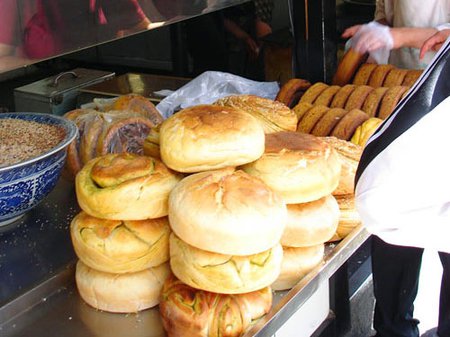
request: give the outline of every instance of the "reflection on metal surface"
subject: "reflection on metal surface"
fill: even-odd
[[[43,60],[100,44],[141,32],[184,20],[189,18],[247,2],[250,0],[102,0],[85,0],[69,1],[47,0],[1,0],[0,5],[0,73],[8,71]]]

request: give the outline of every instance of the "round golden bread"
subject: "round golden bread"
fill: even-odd
[[[259,319],[269,312],[272,305],[272,292],[270,286],[250,293],[231,295],[219,294],[196,289],[185,284],[174,276],[169,276],[162,289],[161,300],[159,307],[163,324],[168,337],[237,337],[241,336]]]
[[[315,246],[294,248],[295,247],[283,247],[283,260],[280,274],[277,280],[271,285],[272,289],[277,291],[291,289],[304,277],[312,270],[323,262],[324,256],[324,244],[313,245]]]
[[[389,87],[379,87],[371,91],[366,98],[364,103],[361,109],[369,115],[369,117],[373,117],[377,116],[379,108],[381,102],[383,97],[387,91]]]
[[[324,114],[319,120],[311,131],[311,134],[316,135],[314,136],[322,137],[330,135],[332,131],[341,118],[347,113],[347,110],[340,108],[332,108],[327,111]]]
[[[314,105],[321,105],[330,106],[331,103],[335,95],[341,88],[341,86],[335,85],[331,85],[323,91],[320,94],[314,102]]]
[[[160,151],[163,162],[170,168],[176,171],[190,173],[216,169],[231,166],[236,166],[255,160],[261,156],[264,150],[264,130],[256,118],[242,110],[228,106],[210,105],[199,105],[181,110],[164,121],[160,129]]]
[[[87,163],[77,175],[75,182],[77,199],[81,209],[92,216],[104,219],[115,220],[139,220],[162,217],[168,215],[168,201],[169,193],[172,189],[181,179],[181,175],[175,173],[170,170],[160,161],[154,158],[127,153],[111,154],[96,158]]]
[[[345,109],[351,111],[349,110],[356,109],[361,109],[366,99],[366,98],[374,89],[373,87],[365,85],[359,85],[361,86],[357,86],[348,98],[346,103],[345,105]]]
[[[423,72],[423,70],[421,69],[410,69],[405,76],[405,77],[401,85],[406,86],[412,86],[419,78]]]
[[[363,149],[362,147],[351,142],[334,137],[324,137],[322,139],[331,145],[338,153],[342,162],[341,173],[338,186],[332,193],[333,195],[354,194],[354,181],[356,172],[362,153]]]
[[[344,108],[349,96],[353,92],[356,87],[356,86],[352,84],[348,84],[344,86],[335,94],[335,95],[330,105],[331,108]]]
[[[354,133],[357,127],[369,118],[367,114],[361,110],[358,109],[354,109],[347,112],[344,117],[340,119],[338,123],[333,130],[330,136],[333,136],[345,140],[350,140]]]
[[[321,105],[315,105],[305,113],[300,121],[299,121],[297,129],[298,132],[309,133],[310,133],[316,124],[321,118],[329,109],[327,106]]]
[[[288,219],[285,230],[280,242],[285,247],[303,247],[317,245],[328,241],[334,234],[337,228],[339,217],[339,207],[336,200],[331,194],[320,199],[305,203],[288,205]]]
[[[393,69],[394,67],[393,65],[389,64],[379,64],[372,72],[368,83],[367,84],[372,87],[376,88],[378,87],[382,87],[385,79],[389,71]]]
[[[231,255],[250,255],[265,251],[273,247],[279,242],[285,226],[287,217],[287,210],[284,200],[268,187],[263,181],[240,170],[228,169],[198,173],[185,178],[172,190],[169,200],[169,221],[174,233],[184,241],[195,247],[208,251]]]
[[[286,130],[287,131],[295,131],[298,120],[296,114],[287,106],[283,103],[254,95],[232,95],[220,99],[215,102],[216,105],[234,107],[240,109],[250,114],[257,119],[259,123],[263,126],[265,133],[269,133],[273,132]]]
[[[172,233],[170,239],[170,263],[171,269],[175,276],[185,283],[195,288],[217,293],[232,294],[246,293],[257,290],[270,285],[279,275],[282,260],[283,250],[280,244],[275,245],[274,247],[266,251],[260,253],[244,256],[237,256],[221,254],[210,252],[196,248],[186,243]]]
[[[135,272],[164,263],[169,259],[169,241],[170,229],[167,217],[153,219],[133,221],[105,220],[93,217],[82,211],[72,220],[70,228],[71,237],[75,252],[79,258],[88,266],[97,270],[112,273],[122,273]]]
[[[332,193],[338,185],[341,167],[339,156],[331,146],[314,136],[298,132],[280,132],[266,136],[266,150],[263,156],[259,159],[242,167],[244,171],[263,180],[270,188],[283,197],[287,204],[296,204],[316,200]]]
[[[303,102],[299,102],[293,109],[294,113],[296,114],[299,121],[301,120],[301,119],[308,110],[314,106],[310,103]]]
[[[329,85],[325,83],[321,82],[318,82],[313,85],[307,89],[300,99],[300,102],[302,102],[314,104],[314,103],[317,98],[323,91],[329,87]]]
[[[291,107],[296,104],[296,102],[303,92],[308,89],[312,84],[308,81],[303,79],[297,78],[291,78],[287,82],[283,84],[276,96],[275,100],[281,102],[287,106],[287,107]]]
[[[337,69],[332,80],[332,84],[342,86],[351,82],[357,71],[361,65],[367,60],[368,54],[362,54],[358,52],[352,48],[349,48],[345,53],[338,65]]]
[[[340,216],[338,226],[335,234],[330,241],[335,241],[340,240],[344,238],[355,228],[361,224],[361,219],[355,207],[355,202],[354,195],[353,194],[349,195],[342,195],[334,197],[338,203],[340,211]]]
[[[76,268],[75,278],[78,291],[82,299],[91,306],[97,309],[110,312],[123,313],[133,313],[153,307],[159,304],[161,291],[164,282],[170,274],[169,262],[139,272],[120,274],[107,273],[93,269],[87,266],[83,262],[78,261]]]
[[[357,71],[353,80],[353,84],[358,85],[367,85],[369,81],[372,72],[377,66],[377,64],[373,63],[365,63],[361,65]]]
[[[408,69],[394,68],[388,72],[388,73],[384,81],[383,86],[384,87],[389,87],[402,85],[403,82],[405,77],[408,72]]]
[[[405,92],[409,89],[405,86],[395,86],[389,88],[386,92],[381,102],[377,117],[381,119],[386,119],[393,111]]]

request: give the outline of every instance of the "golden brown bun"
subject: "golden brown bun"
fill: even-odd
[[[160,130],[160,144],[161,158],[166,165],[176,171],[192,173],[226,167],[240,165],[255,160],[261,156],[264,150],[264,130],[258,121],[252,115],[234,107],[214,105],[199,105],[181,110],[164,121]]]
[[[285,130],[295,132],[298,120],[296,114],[287,106],[281,102],[253,95],[234,95],[219,99],[213,104],[238,108],[252,115],[260,122],[264,129],[265,133],[268,133]]]
[[[347,195],[336,196],[337,201],[340,209],[340,214],[339,223],[335,234],[330,241],[335,241],[340,240],[344,238],[356,227],[361,224],[361,219],[355,207],[355,202],[354,195],[353,194]]]
[[[373,63],[363,63],[359,68],[355,75],[354,79],[353,80],[353,84],[358,85],[367,85],[369,81],[372,72],[377,66],[377,64]]]
[[[292,78],[287,81],[280,89],[275,99],[275,100],[283,103],[288,107],[293,107],[297,102],[296,101],[304,91],[308,89],[312,85],[309,81],[302,79],[296,78]]]
[[[170,239],[170,263],[172,272],[183,282],[195,288],[217,293],[230,294],[235,294],[251,292],[268,286],[278,277],[281,266],[283,250],[280,244],[275,245],[274,247],[266,251],[256,254],[244,256],[237,256],[221,254],[210,252],[196,248],[186,243],[172,233]]]
[[[299,121],[297,129],[298,132],[309,133],[310,133],[316,124],[321,118],[329,109],[327,106],[321,105],[315,105],[305,113],[300,121]]]
[[[405,77],[408,72],[408,70],[407,69],[393,68],[388,73],[384,81],[383,86],[386,87],[398,86],[402,85],[403,82]]]
[[[232,295],[228,295],[213,293],[192,288],[171,275],[164,284],[162,292],[161,301],[159,306],[164,327],[169,337],[240,337],[260,318],[267,314],[272,305],[272,292],[270,286],[251,293]]]
[[[423,70],[422,69],[419,69],[415,70],[408,70],[407,75],[406,73],[403,83],[400,85],[407,86],[412,86],[419,78],[423,72]]]
[[[261,180],[242,171],[233,171],[233,169],[219,170],[199,173],[191,175],[183,179],[171,192],[169,202],[169,221],[175,234],[183,240],[193,246],[208,251],[232,255],[250,255],[265,251],[276,245],[281,237],[286,223],[287,211],[284,201],[265,184]]]
[[[361,110],[357,109],[353,109],[348,112],[338,123],[333,130],[330,136],[333,136],[345,140],[350,140],[354,133],[357,127],[369,118],[367,114]]]
[[[361,109],[369,115],[369,117],[374,117],[378,115],[378,113],[379,107],[383,97],[388,89],[387,87],[378,87],[373,90],[373,91],[369,93]]]
[[[374,90],[374,88],[366,85],[360,85],[362,86],[357,86],[349,97],[345,105],[345,109],[351,111],[349,110],[356,109],[361,109],[365,101],[367,96]]]
[[[331,146],[314,136],[298,132],[282,132],[266,135],[266,150],[263,156],[256,161],[243,166],[242,169],[248,173],[261,179],[277,193],[283,197],[287,204],[296,204],[316,200],[330,194],[338,185],[341,167],[339,156]]]
[[[336,231],[340,214],[339,213],[339,207],[336,200],[331,194],[318,200],[305,203],[288,205],[288,221],[284,232],[280,242],[285,247],[303,247],[317,245],[328,241]]]
[[[320,94],[314,102],[314,105],[321,105],[330,106],[331,103],[335,95],[341,88],[341,86],[336,85],[332,85],[327,88],[322,92]]]
[[[349,48],[344,55],[342,59],[339,63],[336,71],[332,80],[332,84],[342,86],[351,82],[355,74],[359,68],[361,64],[367,60],[368,54],[362,54],[356,51],[352,48]]]
[[[332,131],[341,118],[344,117],[347,112],[347,110],[340,108],[332,108],[327,111],[324,114],[319,120],[311,131],[311,134],[321,137],[330,135]]]
[[[293,108],[294,113],[296,114],[299,121],[301,120],[304,115],[309,109],[313,107],[314,106],[310,103],[300,102]]]
[[[292,247],[283,247],[283,260],[280,274],[277,280],[271,286],[273,290],[285,290],[293,288],[296,284],[312,270],[323,262],[324,252],[324,243],[313,246],[296,248]]]
[[[309,103],[314,104],[314,103],[317,98],[323,91],[329,87],[330,86],[322,82],[317,82],[308,89],[306,91],[302,96],[300,100],[300,102]]]
[[[353,194],[354,190],[354,182],[356,171],[360,158],[362,154],[362,147],[351,142],[347,141],[334,137],[326,137],[321,138],[335,148],[339,155],[342,163],[341,174],[338,187],[333,191],[332,195]]]
[[[377,65],[377,66],[372,72],[368,83],[367,84],[372,87],[376,88],[378,87],[382,87],[385,79],[389,71],[394,68],[394,66],[390,64],[380,64],[382,65]]]
[[[78,202],[82,210],[95,217],[113,220],[139,220],[162,217],[168,215],[168,197],[171,190],[181,179],[181,175],[173,173],[160,161],[154,158],[126,153],[111,154],[96,158],[87,163],[77,175],[75,183]]]
[[[76,284],[81,298],[87,303],[93,307],[104,311],[122,313],[132,313],[147,309],[158,305],[163,284],[170,273],[169,263],[165,263],[153,268],[146,269],[140,272],[120,274],[106,273],[90,268],[79,260],[76,267]]]
[[[349,97],[356,87],[356,86],[352,84],[348,84],[344,86],[343,86],[335,95],[330,105],[331,108],[344,108],[345,105]]]
[[[395,86],[389,88],[386,92],[382,99],[377,117],[381,119],[386,119],[393,111],[405,92],[407,91],[408,87],[404,86]]]
[[[135,272],[159,265],[169,260],[169,239],[170,229],[167,217],[153,219],[134,221],[103,220],[90,216],[83,211],[72,219],[70,229],[72,242],[77,255],[86,265],[97,270],[112,273],[122,273]]]

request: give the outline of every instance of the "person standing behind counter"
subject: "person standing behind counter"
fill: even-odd
[[[362,53],[368,52],[373,54],[376,50],[375,57],[376,63],[389,63],[401,68],[412,69],[425,68],[434,55],[434,51],[419,59],[419,51],[424,41],[440,30],[450,27],[450,0],[377,0],[374,17],[374,21],[368,24],[352,26],[344,31],[341,37],[346,38],[354,37],[353,48]]]
[[[417,294],[422,255],[425,247],[437,250],[443,267],[440,296],[437,336],[442,337],[450,336],[450,211],[450,187],[448,176],[450,161],[447,155],[447,132],[443,131],[450,123],[450,88],[448,81],[450,74],[450,30],[442,30],[426,40],[421,50],[423,56],[427,50],[435,50],[447,37],[447,41],[407,96],[369,140],[362,155],[356,175],[355,192],[356,207],[366,228],[372,235],[372,268],[376,305],[373,325],[378,337],[419,337],[418,321],[413,318],[414,301]]]

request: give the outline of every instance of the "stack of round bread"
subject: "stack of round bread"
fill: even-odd
[[[271,292],[268,288],[279,275],[282,261],[282,249],[279,242],[285,226],[287,215],[286,205],[283,199],[279,196],[261,180],[234,167],[255,161],[263,155],[265,135],[263,128],[257,118],[235,106],[207,105],[198,105],[177,112],[162,123],[159,135],[161,158],[167,166],[177,171],[191,173],[180,181],[169,194],[169,221],[172,232],[170,236],[170,264],[173,274],[180,281],[168,281],[167,288],[172,295],[163,294],[160,306],[163,320],[169,336],[178,336],[181,330],[183,335],[210,336],[207,331],[215,331],[219,334],[226,333],[234,323],[235,314],[241,317],[254,317],[252,310],[254,293],[265,292],[263,309],[257,316],[267,313],[271,300]],[[244,306],[232,306],[233,314],[224,316],[220,326],[214,326],[218,320],[204,320],[217,315],[215,307],[208,301],[213,295],[220,303],[238,300],[248,303]],[[177,302],[193,297],[186,295],[187,290],[198,298],[201,311],[192,310]],[[248,326],[248,322],[237,328],[229,336],[240,336]],[[173,288],[172,282],[182,285]]]
[[[85,165],[77,175],[75,182],[77,199],[82,211],[72,220],[70,229],[72,242],[79,261],[76,268],[76,282],[80,295],[89,305],[102,310],[113,312],[135,312],[158,305],[161,288],[170,271],[169,262],[169,245],[170,229],[168,221],[168,200],[170,191],[181,179],[181,175],[173,172],[157,159],[128,153],[120,153],[94,158]]]
[[[287,205],[288,213],[288,221],[281,240],[284,252],[280,276],[271,286],[276,290],[282,290],[292,288],[306,274],[323,261],[324,245],[335,233],[339,217],[339,207],[331,193],[337,188],[341,171],[341,161],[338,154],[333,147],[317,137],[307,134],[295,132],[281,132],[266,135],[265,154],[259,159],[241,167],[245,172],[261,179],[284,199]]]

